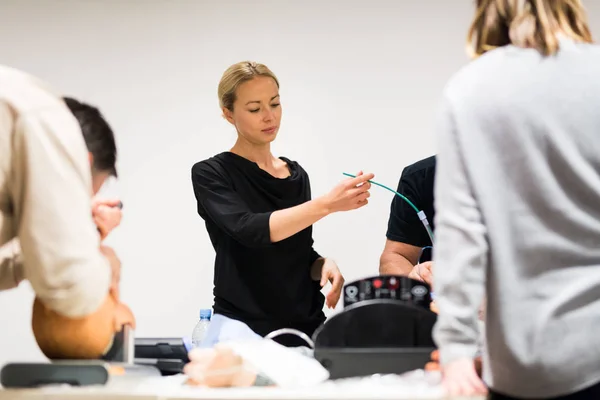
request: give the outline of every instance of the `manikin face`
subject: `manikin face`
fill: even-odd
[[[64,317],[49,309],[38,299],[34,301],[32,317],[32,329],[40,350],[50,359],[54,360],[63,359],[98,359],[109,351],[116,333],[120,331],[126,324],[135,328],[135,319],[130,309],[119,301],[118,297],[110,293],[99,308],[92,314],[85,317],[76,319]]]
[[[99,309],[92,314],[78,319],[66,318],[49,309],[40,301],[36,298],[34,302],[32,318],[32,329],[39,347],[46,356],[51,359],[98,359],[110,349],[115,334],[123,329],[127,325],[135,328],[135,318],[131,310],[120,301],[118,286],[111,288]],[[96,171],[92,167],[93,194],[96,195],[110,174]],[[90,164],[93,160],[90,154]]]
[[[282,112],[279,95],[279,91],[276,82],[270,77],[259,76],[240,85],[236,92],[236,100],[233,107],[233,110],[223,109],[224,116],[229,122],[235,126],[240,138],[249,143],[255,145],[263,145],[272,142],[276,137],[279,129]]]

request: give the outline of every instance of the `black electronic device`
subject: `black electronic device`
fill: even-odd
[[[160,371],[153,365],[133,365],[133,347],[134,339],[133,332],[130,327],[126,326],[114,336],[111,346],[105,355],[98,360],[60,360],[45,362],[11,363],[4,365],[0,372],[0,384],[6,388],[29,388],[52,384],[66,384],[75,386],[98,385],[104,385],[111,379],[119,379],[134,376],[161,376]]]
[[[5,365],[0,372],[0,381],[3,387],[8,388],[34,388],[40,386],[52,384],[67,384],[75,386],[98,385],[103,385],[107,383],[110,375],[110,369],[106,363],[102,362],[91,363],[87,362],[85,363],[81,362],[53,363],[10,363]]]
[[[172,375],[182,373],[184,365],[189,362],[188,353],[192,347],[190,341],[186,338],[135,338],[135,363],[139,365],[148,365],[159,369],[162,375]]]
[[[361,279],[348,283],[344,286],[343,299],[344,308],[360,302],[371,300],[384,299],[396,300],[419,307],[422,307],[428,310],[431,302],[431,295],[430,288],[427,284],[404,276],[386,275],[380,275]]]
[[[160,376],[160,372],[154,367],[121,363],[105,362],[101,360],[65,360],[42,363],[11,363],[4,365],[0,372],[0,383],[5,389],[18,388],[34,388],[47,385],[67,384],[73,386],[104,385],[111,380],[115,380],[136,377]]]
[[[313,338],[315,345],[314,355],[330,373],[332,379],[390,373],[401,373],[421,368],[429,361],[431,352],[436,348],[431,334],[436,320],[436,314],[429,309],[432,300],[429,285],[406,277],[386,275],[365,278],[344,285],[344,309],[331,317],[314,333]]]

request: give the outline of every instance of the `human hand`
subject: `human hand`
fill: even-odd
[[[431,286],[433,282],[433,273],[432,271],[433,263],[430,261],[415,265],[409,274],[408,277],[419,281],[424,282]]]
[[[113,249],[105,245],[101,245],[100,248],[101,253],[106,257],[109,262],[111,269],[111,278],[110,293],[115,297],[118,302],[119,298],[119,287],[120,281],[121,263],[119,259]]]
[[[478,316],[480,321],[485,321],[486,312],[487,304],[487,298],[484,298],[484,299],[479,309]]]
[[[439,350],[437,349],[431,352],[430,359],[432,360],[426,364],[424,369],[427,371],[437,371],[441,370],[439,359]],[[474,361],[475,371],[480,378],[482,375],[482,361],[481,357],[476,357]]]
[[[477,361],[467,358],[463,358],[454,361],[446,365],[442,366],[442,383],[446,391],[449,396],[466,396],[483,395],[487,394],[487,388],[485,384],[481,379],[477,371]],[[482,362],[479,359],[479,367]]]
[[[324,287],[329,281],[332,286],[326,297],[326,304],[328,308],[335,308],[340,298],[345,280],[338,267],[335,261],[329,258],[325,258],[321,270],[320,286]]]
[[[101,240],[104,240],[112,230],[120,224],[122,218],[121,201],[117,199],[99,199],[95,198],[92,203],[92,214],[94,221],[97,226],[101,236]]]
[[[368,204],[368,199],[370,196],[369,190],[371,186],[370,180],[375,176],[371,173],[365,175],[361,170],[355,178],[350,178],[346,179],[334,187],[328,194],[322,197],[327,207],[330,212],[348,211],[360,208]]]
[[[430,356],[431,361],[426,364],[424,368],[427,371],[437,371],[441,370],[441,368],[439,362],[439,350],[435,349],[437,350],[432,351],[431,355]]]
[[[213,387],[251,386],[256,378],[256,374],[251,371],[246,370],[243,365],[243,359],[229,348],[225,346],[216,345],[214,348],[197,348],[190,351],[188,355],[190,362],[186,364],[183,371],[188,378],[188,384],[193,385]]]
[[[430,304],[430,310],[435,313],[438,314],[439,314],[439,310],[437,306],[437,305],[433,299]]]

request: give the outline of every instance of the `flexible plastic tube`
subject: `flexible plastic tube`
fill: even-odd
[[[389,187],[375,181],[369,180],[371,184],[381,187],[393,193],[409,204],[414,210],[417,214],[419,218],[427,232],[432,244],[434,243],[434,235],[426,216],[424,212],[420,210],[406,197],[394,190]],[[343,175],[354,178],[357,176],[344,172]]]

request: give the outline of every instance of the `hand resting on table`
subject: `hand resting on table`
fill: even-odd
[[[188,356],[190,361],[184,368],[184,372],[188,379],[187,384],[194,386],[202,386],[214,388],[227,387],[247,387],[255,385],[258,377],[258,373],[246,365],[241,356],[235,354],[233,350],[224,345],[217,345],[212,348],[196,348],[189,352]]]

